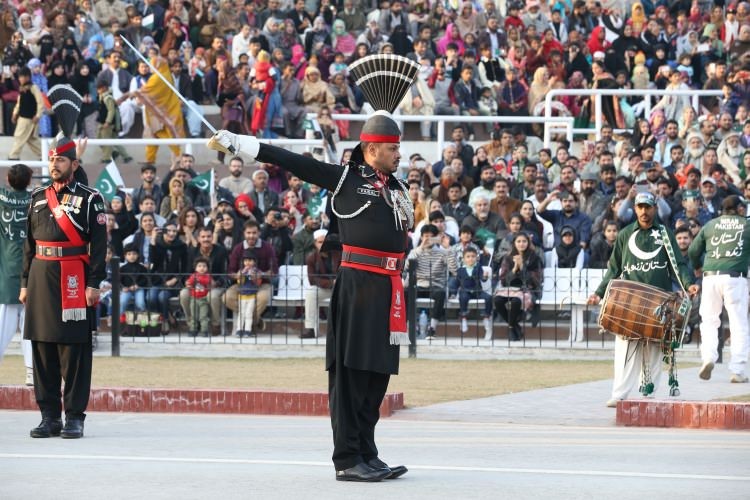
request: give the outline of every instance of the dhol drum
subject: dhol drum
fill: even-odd
[[[599,326],[608,332],[634,339],[657,342],[661,342],[673,327],[677,339],[681,338],[686,325],[690,310],[690,299],[677,293],[667,292],[653,286],[637,282],[613,278],[608,285],[598,319]],[[680,314],[681,306],[684,314]]]

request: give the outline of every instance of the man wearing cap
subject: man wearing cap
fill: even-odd
[[[63,136],[50,152],[49,168],[52,185],[35,189],[32,194],[26,234],[19,300],[26,305],[24,338],[32,341],[35,395],[42,414],[42,422],[31,431],[31,437],[42,438],[61,435],[65,438],[79,438],[83,436],[85,413],[89,397],[92,362],[92,326],[95,321],[95,307],[99,298],[99,283],[105,278],[106,228],[107,218],[102,197],[97,191],[76,181],[73,173],[78,164],[75,141]],[[66,416],[64,428],[61,419],[61,396]],[[61,383],[64,378],[66,387],[61,395]]]
[[[704,177],[701,181],[700,191],[703,201],[703,205],[712,218],[719,216],[721,211],[722,201],[723,201],[717,192],[717,185],[716,180],[712,177]]]
[[[592,305],[599,304],[611,280],[617,278],[648,284],[670,292],[673,290],[673,280],[677,278],[692,296],[699,291],[698,285],[694,285],[687,264],[677,250],[678,246],[673,234],[661,225],[655,222],[657,209],[655,197],[650,192],[640,192],[635,198],[636,221],[622,229],[618,235],[608,266],[608,270],[596,292],[589,297],[588,303]],[[645,390],[649,373],[655,389],[658,385],[661,373],[661,349],[640,341],[627,338],[617,335],[615,339],[614,379],[611,397],[607,403],[607,407],[616,407],[617,401],[626,399],[632,390],[642,381]],[[674,259],[680,276],[675,276],[663,239],[665,233],[676,254]]]
[[[702,271],[703,279],[703,291],[700,309],[702,338],[701,353],[703,364],[698,376],[704,380],[709,380],[714,366],[718,359],[718,338],[715,332],[720,328],[722,307],[727,309],[731,334],[731,361],[729,365],[731,383],[748,383],[746,371],[750,341],[748,334],[748,291],[747,274],[750,263],[750,222],[747,221],[745,199],[732,194],[722,202],[722,215],[712,220],[702,228],[689,248],[688,253],[697,275]]]
[[[386,391],[390,376],[398,372],[400,344],[408,344],[404,294],[401,279],[408,233],[414,224],[413,206],[406,186],[394,176],[400,161],[400,128],[387,112],[378,111],[365,122],[350,162],[343,166],[324,163],[277,147],[261,143],[254,137],[234,134],[224,130],[219,131],[209,143],[212,148],[246,155],[257,160],[281,165],[301,179],[328,189],[331,194],[329,200],[343,247],[341,264],[331,297],[326,344],[326,365],[329,375],[329,401],[334,443],[333,460],[338,481],[377,481],[400,476],[406,472],[405,466],[390,467],[380,460],[374,438],[374,430],[379,417],[379,408]]]
[[[702,201],[700,195],[700,191],[692,189],[687,189],[682,191],[681,196],[681,200],[682,210],[679,211],[672,214],[672,227],[674,227],[676,222],[681,219],[686,220],[692,218],[696,219],[703,225],[707,224],[712,219],[711,215],[702,205]]]
[[[317,338],[319,331],[319,308],[327,301],[331,299],[335,282],[335,278],[341,263],[341,251],[333,249],[321,250],[326,238],[328,231],[324,229],[318,229],[313,233],[315,250],[306,257],[305,262],[307,273],[311,288],[305,292],[305,311],[304,330],[299,338]]]

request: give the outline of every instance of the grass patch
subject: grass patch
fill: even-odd
[[[723,398],[720,400],[714,400],[716,401],[737,402],[750,402],[750,394],[745,394],[727,398]]]
[[[407,405],[412,407],[457,400],[465,400],[605,379],[612,377],[612,361],[467,361],[412,359],[402,359],[399,376],[392,377],[389,392],[404,392]],[[96,357],[94,361],[93,386],[98,387],[127,387],[252,388],[321,391],[327,390],[327,376],[322,359],[238,359],[170,358]],[[23,384],[24,370],[21,356],[7,356],[0,366],[0,384]]]

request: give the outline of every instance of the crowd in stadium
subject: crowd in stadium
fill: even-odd
[[[78,133],[90,137],[164,137],[203,136],[199,106],[187,107],[154,85],[152,71],[119,37],[123,34],[192,104],[215,104],[221,112],[221,129],[264,137],[303,138],[306,113],[315,113],[323,134],[334,142],[350,138],[348,122],[331,120],[331,114],[358,112],[366,103],[347,71],[348,65],[367,54],[391,52],[421,63],[419,77],[397,112],[412,115],[497,116],[485,145],[471,123],[449,127],[450,139],[439,158],[412,154],[405,180],[417,212],[411,257],[417,258],[418,291],[436,298],[427,335],[433,335],[445,298],[456,295],[464,300],[482,296],[481,281],[491,279],[493,286],[526,289],[510,306],[487,295],[486,319],[496,310],[513,326],[524,309],[532,313],[543,267],[605,268],[619,229],[634,220],[633,199],[643,189],[656,194],[659,219],[673,229],[683,253],[703,224],[720,213],[722,199],[731,193],[750,197],[750,153],[750,2],[667,0],[440,1],[286,0],[136,0],[4,1],[0,26],[3,71],[1,84],[3,134],[16,137],[10,160],[25,146],[39,152],[38,137],[54,137],[57,128],[44,96],[55,84],[70,83],[84,98]],[[190,181],[209,168],[175,151],[172,165],[158,177],[153,146],[141,168],[142,184],[112,197],[108,224],[111,252],[124,260],[122,310],[155,311],[170,319],[169,297],[178,297],[189,318],[199,298],[212,325],[193,319],[192,331],[216,330],[225,306],[237,312],[242,296],[254,296],[255,329],[269,305],[279,264],[306,265],[317,295],[324,298],[338,265],[337,250],[323,251],[326,192],[305,184],[278,165],[245,165],[240,158],[228,158],[230,176],[219,180],[216,193],[208,193]],[[657,97],[603,96],[600,110],[590,97],[561,96],[552,103],[555,114],[573,116],[577,127],[589,128],[598,114],[604,119],[599,141],[576,136],[577,145],[561,140],[547,150],[536,126],[503,124],[503,116],[542,116],[546,93],[553,89],[714,89],[722,95],[701,97],[697,109],[689,96],[669,94]],[[102,162],[132,160],[125,149],[102,148]],[[210,279],[186,281],[202,256]],[[427,121],[418,125],[422,141],[435,140],[435,128]],[[302,336],[317,336],[317,314],[311,314]],[[493,268],[490,279],[476,270],[483,265]],[[253,331],[253,325],[236,330],[239,335]]]

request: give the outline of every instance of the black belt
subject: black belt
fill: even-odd
[[[50,246],[36,245],[36,255],[43,257],[66,257],[70,256],[83,255],[88,253],[88,249],[87,246],[64,247],[56,246]]]
[[[402,270],[404,265],[405,259],[401,258],[397,259],[392,257],[375,257],[349,251],[342,251],[341,261],[346,262],[377,267],[388,270]]]
[[[743,278],[747,277],[747,272],[725,271],[704,271],[703,274],[704,277],[707,276],[726,275],[735,278],[740,277],[738,278]]]

